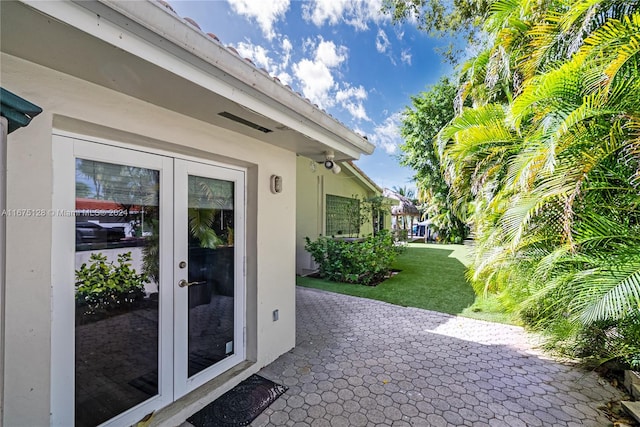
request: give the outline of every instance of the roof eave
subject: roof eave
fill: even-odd
[[[113,0],[100,0],[99,3],[136,22],[184,51],[183,60],[195,57],[205,61],[235,79],[235,83],[240,91],[255,90],[276,103],[280,109],[285,109],[291,116],[303,119],[286,125],[302,133],[309,133],[307,128],[316,126],[332,135],[334,140],[347,146],[352,151],[364,154],[371,154],[374,150],[374,145],[290,89],[277,81],[267,73],[261,70],[228,49],[216,40],[178,16],[160,3],[153,1],[126,2]],[[86,8],[96,7],[99,2],[75,1],[80,5]],[[254,107],[256,113],[266,115],[267,111],[259,111]],[[330,147],[337,149],[341,147]]]

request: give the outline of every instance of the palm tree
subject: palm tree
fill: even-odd
[[[415,194],[414,190],[410,189],[406,186],[400,187],[396,186],[392,186],[392,190],[398,194],[409,199],[413,199],[415,195]]]
[[[640,332],[640,102],[640,1],[589,1],[547,2],[543,8],[537,2],[498,0],[486,26],[491,42],[488,49],[463,68],[460,98],[470,97],[473,107],[465,108],[440,132],[439,148],[453,196],[458,198],[457,208],[472,214],[477,244],[471,276],[477,291],[501,291],[518,304],[520,314],[529,324],[555,331],[558,339],[569,339],[571,343],[601,341],[599,357],[615,348],[620,359],[640,367],[640,344],[636,338]]]

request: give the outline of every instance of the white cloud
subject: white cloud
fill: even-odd
[[[326,20],[330,25],[335,25],[339,23],[343,15],[346,4],[346,2],[338,0],[329,0],[325,1],[317,0],[316,1],[306,2],[302,7],[304,20],[313,22],[317,26],[322,26]]]
[[[370,0],[366,1],[358,0],[313,0],[305,3],[302,7],[304,20],[312,22],[319,27],[327,23],[330,25],[336,25],[340,23],[344,23],[353,27],[358,30],[364,30],[368,29],[367,22],[380,22],[389,18],[380,12],[382,5],[382,0]]]
[[[361,128],[356,126],[352,128],[354,132],[361,135],[362,136],[367,136],[367,132],[366,132]]]
[[[412,55],[409,50],[410,49],[405,49],[407,50],[402,50],[401,55],[401,61],[406,64],[411,65],[412,59]]]
[[[314,103],[318,104],[319,108],[325,108],[335,105],[329,95],[330,90],[333,89],[335,84],[334,79],[328,66],[322,62],[304,59],[293,65],[293,72],[297,79],[301,82],[302,88],[302,93]]]
[[[291,52],[293,48],[293,46],[289,39],[285,37],[282,41],[282,47],[283,53],[281,57],[282,58],[281,65],[284,69],[287,67],[291,58]]]
[[[336,93],[336,101],[343,101],[347,100],[351,98],[362,100],[367,98],[367,93],[363,86],[356,87],[352,87],[346,84],[346,89],[340,90]]]
[[[332,71],[346,61],[348,55],[346,47],[342,46],[336,46],[333,42],[324,40],[319,37],[319,42],[316,47],[313,59],[306,58],[294,64],[292,68],[295,76],[300,82],[302,87],[302,93],[321,108],[327,108],[336,104],[331,95],[332,91],[336,91],[336,85]],[[310,42],[308,39],[305,44]]]
[[[229,0],[230,7],[238,14],[245,16],[256,21],[260,27],[265,37],[270,40],[275,36],[274,23],[285,16],[286,11],[289,10],[290,0],[271,0],[267,1],[261,0]]]
[[[311,51],[311,55],[315,55],[316,46],[316,42],[313,38],[309,37],[302,42],[302,54],[309,54]]]
[[[338,90],[336,93],[335,98],[342,108],[346,109],[355,120],[365,120],[369,121],[370,119],[367,114],[364,106],[363,101],[367,99],[367,93],[363,86],[353,87],[347,84],[346,84],[344,89]]]
[[[331,68],[339,66],[343,62],[344,62],[347,56],[347,48],[344,46],[336,46],[332,41],[325,41],[323,40],[318,44],[315,56],[316,60],[317,61],[325,64],[326,66]]]
[[[340,67],[348,58],[348,51],[345,46],[337,45],[333,42],[325,40],[321,37],[314,39],[305,39],[302,45],[309,56],[291,64],[291,60],[294,48],[292,43],[287,37],[283,37],[270,44],[271,50],[267,49],[262,46],[253,44],[249,41],[240,42],[235,47],[241,56],[251,59],[256,66],[266,69],[269,74],[278,78],[282,84],[291,86],[295,83],[303,95],[313,103],[324,109],[337,106],[348,112],[355,121],[370,121],[364,103],[369,95],[363,86],[352,87],[348,82],[339,82]]]
[[[285,72],[281,72],[275,75],[280,81],[283,85],[289,85],[289,87],[292,83],[293,78],[292,77],[289,73]]]
[[[390,47],[390,43],[388,38],[385,32],[381,29],[379,29],[376,38],[376,47],[377,51],[381,53],[385,53],[389,48]]]
[[[393,53],[391,43],[387,35],[383,29],[379,28],[377,33],[375,42],[377,51],[382,54],[386,55],[389,59],[392,64],[396,66],[396,60]]]
[[[343,104],[343,105],[351,115],[354,119],[361,120],[370,120],[367,114],[364,105],[360,102],[356,103],[348,102]]]
[[[250,58],[257,67],[266,69],[269,74],[278,78],[283,85],[291,85],[293,79],[289,72],[289,65],[291,58],[291,54],[293,46],[289,39],[285,37],[281,42],[272,44],[272,46],[275,46],[273,52],[259,45],[255,45],[248,41],[238,43],[235,47],[241,57]],[[278,52],[278,47],[282,48]]]
[[[353,87],[347,82],[337,82],[336,76],[339,72],[339,68],[348,58],[348,52],[346,46],[337,46],[334,42],[325,40],[319,37],[317,42],[307,39],[304,44],[308,50],[313,52],[313,59],[306,58],[294,64],[292,68],[295,76],[299,82],[304,96],[310,99],[312,103],[316,104],[321,108],[326,109],[337,105],[348,112],[355,121],[370,121],[363,102],[367,99],[367,92],[363,86]]]
[[[260,68],[264,68],[271,72],[274,67],[271,58],[268,57],[269,51],[263,47],[258,45],[254,45],[249,42],[239,42],[235,47],[241,57],[251,59],[254,63],[254,64]]]
[[[383,123],[376,126],[373,135],[369,135],[369,140],[379,147],[383,149],[389,154],[393,154],[403,142],[400,133],[401,113],[396,113],[386,118]]]

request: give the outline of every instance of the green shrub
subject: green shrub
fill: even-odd
[[[360,241],[346,241],[322,236],[313,242],[307,237],[305,248],[319,266],[319,274],[322,278],[333,281],[369,285],[376,284],[388,276],[393,262],[401,249],[395,246],[391,234],[386,230],[382,230],[375,235],[371,235]]]
[[[635,312],[630,315],[616,321],[600,321],[584,327],[579,332],[576,341],[576,351],[577,355],[597,364],[612,360],[616,361],[626,368],[637,370],[640,369],[640,312]]]
[[[76,279],[75,286],[77,306],[81,308],[82,314],[87,315],[96,314],[123,308],[129,307],[144,296],[144,285],[148,280],[146,274],[138,274],[130,265],[132,258],[131,251],[118,255],[117,266],[112,262],[107,262],[107,257],[99,253],[91,253],[89,266],[84,262],[80,269],[75,272]]]

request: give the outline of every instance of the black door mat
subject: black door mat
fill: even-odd
[[[286,391],[287,387],[275,383],[265,378],[254,374],[186,420],[196,427],[220,427],[247,426],[263,411],[281,395]]]

